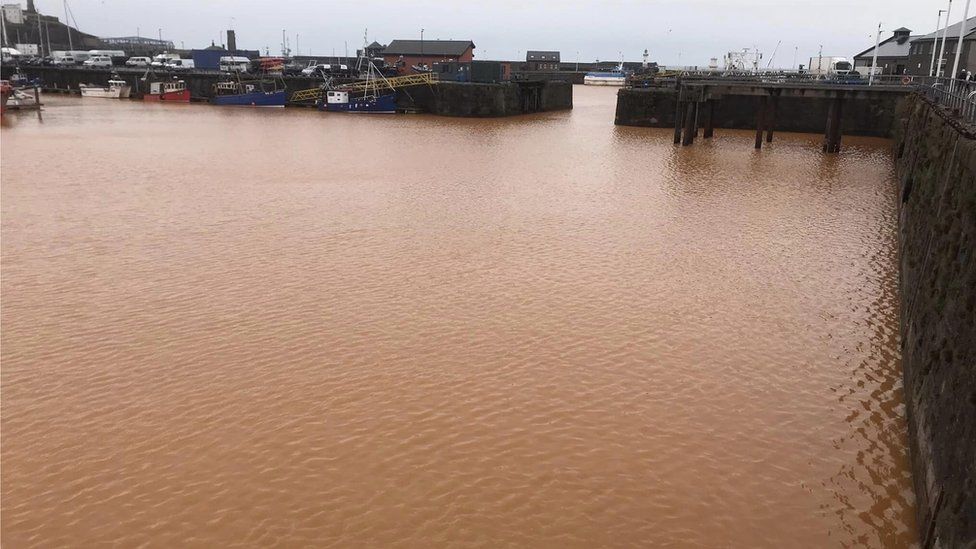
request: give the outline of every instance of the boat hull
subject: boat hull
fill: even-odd
[[[211,99],[211,103],[215,105],[226,106],[243,106],[266,107],[284,107],[287,101],[287,93],[283,91],[269,93],[259,92],[240,94],[215,96]]]
[[[608,86],[623,87],[626,83],[626,78],[606,77],[596,77],[586,76],[584,79],[584,84],[594,86]]]
[[[126,99],[130,97],[131,90],[131,86],[122,86],[107,88],[101,87],[85,86],[83,85],[79,87],[82,97],[116,99]]]
[[[393,95],[378,96],[380,97],[358,98],[350,97],[348,102],[336,102],[320,105],[320,109],[332,112],[339,112],[363,114],[395,114],[397,109],[396,102],[396,97]]]
[[[145,101],[156,102],[181,102],[188,103],[191,99],[189,90],[182,90],[182,91],[162,93],[163,94],[147,94],[143,97]]]

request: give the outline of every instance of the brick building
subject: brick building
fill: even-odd
[[[909,55],[913,41],[921,37],[912,35],[911,30],[903,27],[895,30],[893,36],[881,42],[877,52],[877,64],[880,74],[889,75],[899,75],[906,74],[909,61]],[[854,68],[862,74],[869,74],[874,60],[875,47],[872,47],[854,56]]]
[[[533,71],[558,71],[560,68],[560,52],[556,51],[528,51],[526,54],[526,70]]]
[[[433,63],[443,63],[452,62],[469,63],[473,61],[475,44],[471,41],[419,40],[394,40],[383,50],[382,55],[387,65],[395,65],[401,74],[409,74],[413,72],[411,67],[416,66],[433,67]]]

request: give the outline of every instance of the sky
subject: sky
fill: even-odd
[[[706,66],[712,56],[721,59],[726,52],[756,47],[765,54],[764,64],[785,68],[817,56],[822,43],[824,56],[852,56],[873,46],[879,22],[886,38],[894,28],[907,27],[921,35],[934,31],[939,8],[944,9],[948,0],[613,0],[607,1],[543,0],[446,1],[424,0],[72,0],[66,1],[81,31],[104,37],[139,35],[164,38],[188,49],[223,43],[226,28],[237,30],[238,47],[280,54],[283,28],[294,53],[321,56],[355,54],[367,31],[369,40],[385,44],[394,39],[419,39],[424,28],[424,39],[474,40],[476,59],[524,60],[525,50],[558,50],[564,62],[625,59],[638,62],[647,48],[652,61],[671,66]],[[63,18],[63,0],[35,0],[38,10]],[[954,1],[952,21],[961,20],[964,1]]]

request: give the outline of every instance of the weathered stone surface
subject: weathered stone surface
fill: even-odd
[[[899,222],[901,250],[902,337],[905,387],[910,430],[910,446],[916,487],[918,520],[923,547],[976,547],[976,144],[947,122],[940,110],[918,97],[910,97],[903,103],[895,132],[901,203]]]
[[[471,117],[499,117],[549,111],[573,109],[573,87],[569,82],[547,82],[482,84],[476,83],[443,83],[429,87],[420,87],[409,89],[409,97],[400,100],[412,101],[412,105],[434,114],[446,116]]]

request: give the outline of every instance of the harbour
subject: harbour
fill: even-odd
[[[357,4],[163,8],[136,0],[124,6],[29,0],[2,5],[0,156],[0,435],[0,544],[11,547],[268,547],[799,547],[968,548],[976,544],[976,115],[976,20],[965,7],[870,0],[844,16],[813,9],[797,20],[787,6],[706,0],[694,5],[525,5],[514,11],[476,4],[423,10],[386,3],[366,14]],[[698,25],[703,14],[738,25]],[[906,26],[872,22],[876,10]]]

